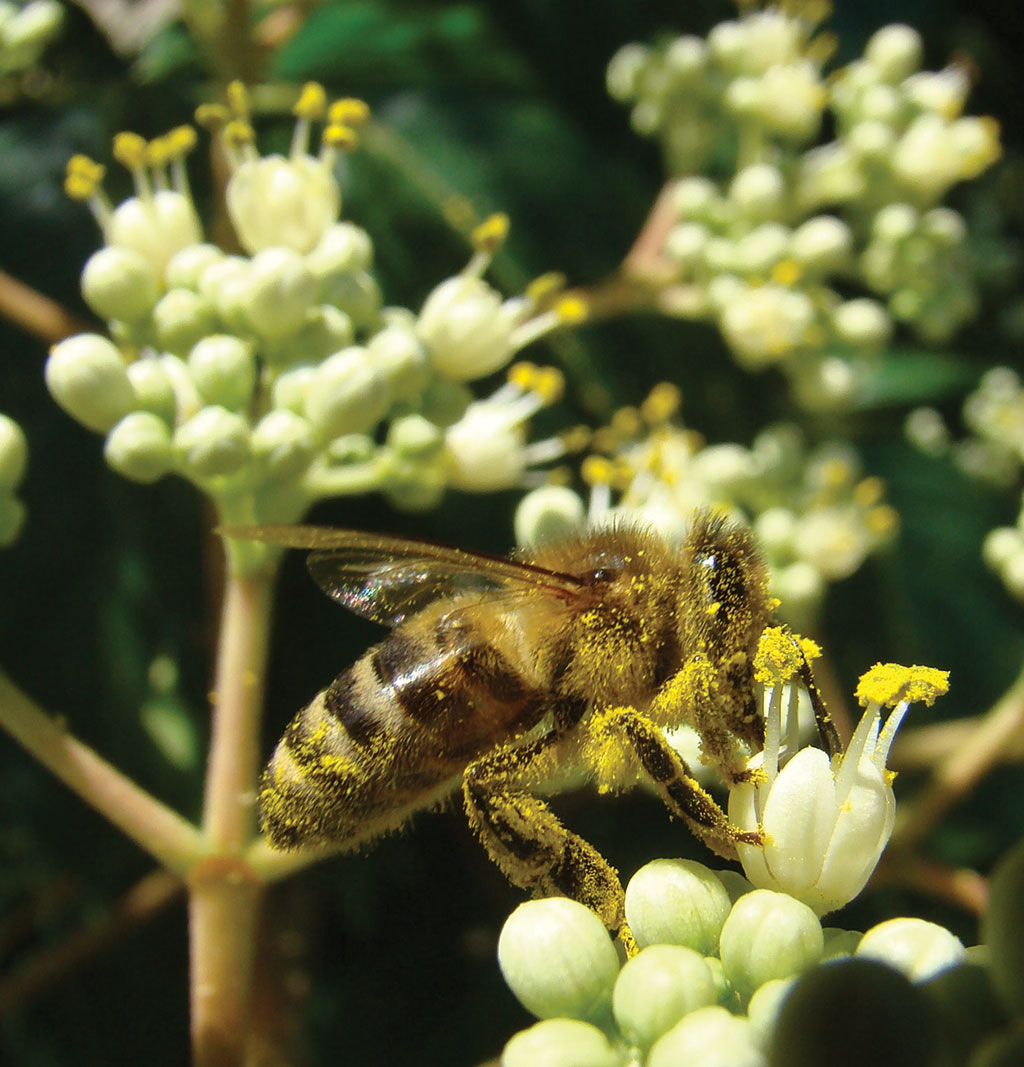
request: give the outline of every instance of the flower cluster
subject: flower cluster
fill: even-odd
[[[954,64],[939,72],[921,71],[922,43],[916,31],[904,25],[886,26],[871,38],[862,57],[826,79],[821,73],[831,42],[814,31],[826,5],[797,3],[757,10],[715,27],[706,39],[686,35],[659,47],[628,45],[611,60],[607,79],[612,96],[631,102],[634,127],[661,138],[670,172],[677,177],[673,193],[678,221],[665,237],[663,254],[671,273],[659,306],[672,314],[715,321],[738,362],[752,371],[776,364],[788,375],[799,402],[811,408],[839,408],[855,400],[872,364],[869,357],[887,343],[896,319],[930,342],[944,341],[977,310],[965,219],[938,203],[954,183],[976,177],[1000,156],[995,120],[961,115],[970,83],[966,70]],[[816,144],[827,111],[835,140]]]
[[[355,147],[367,105],[348,98],[329,103],[320,85],[306,85],[295,107],[296,125],[289,156],[258,154],[244,87],[233,84],[226,104],[201,107],[196,119],[219,139],[231,167],[224,200],[242,254],[229,254],[206,240],[188,186],[184,159],[197,140],[193,128],[184,126],[150,142],[128,132],[115,138],[114,156],[132,172],[136,194],[114,207],[103,194],[103,167],[82,156],[70,160],[66,185],[69,194],[90,204],[107,242],[85,265],[81,288],[90,307],[108,323],[110,337],[84,333],[55,345],[46,367],[46,381],[56,401],[85,426],[106,436],[106,462],[125,476],[146,483],[173,472],[188,478],[214,497],[226,522],[293,522],[317,497],[380,490],[401,508],[434,507],[447,487],[478,492],[530,483],[528,467],[564,452],[562,439],[528,445],[524,425],[531,414],[561,394],[558,372],[520,363],[511,368],[508,383],[487,400],[476,401],[467,384],[507,367],[521,347],[582,314],[580,303],[562,295],[560,278],[544,275],[520,297],[504,300],[482,277],[509,230],[505,216],[490,216],[473,233],[474,254],[464,270],[436,286],[419,311],[387,306],[371,270],[374,250],[370,234],[340,217],[342,194],[334,169],[338,153]],[[315,125],[322,125],[319,152],[310,150]]]
[[[46,47],[56,36],[62,27],[64,14],[62,5],[55,0],[31,0],[21,5],[4,0],[0,4],[0,76],[7,76],[28,70],[37,63]]]
[[[767,1067],[767,1063],[798,1063],[772,1053],[785,1026],[780,1022],[799,977],[843,960],[880,961],[919,985],[966,961],[968,953],[954,935],[935,924],[912,918],[890,920],[861,933],[822,926],[819,917],[844,905],[859,893],[876,865],[893,826],[894,803],[886,760],[893,737],[910,701],[931,701],[946,690],[946,675],[931,669],[878,665],[862,678],[857,694],[867,709],[847,750],[833,754],[799,745],[793,672],[802,655],[784,631],[768,631],[759,654],[759,677],[765,682],[765,750],[750,759],[751,778],[731,790],[729,816],[741,829],[764,829],[767,844],[738,848],[747,878],[728,870],[716,871],[690,859],[658,859],[641,868],[627,884],[625,918],[640,951],[623,964],[600,920],[583,906],[562,897],[523,903],[506,922],[498,946],[499,963],[508,985],[526,1009],[543,1021],[514,1036],[504,1048],[503,1067],[542,1062],[552,1067],[659,1066],[693,1062],[709,1067]],[[880,706],[895,709],[880,729]]]
[[[1007,367],[995,367],[983,375],[975,391],[968,396],[963,405],[963,422],[970,432],[964,439],[955,441],[941,414],[933,408],[918,408],[908,416],[905,428],[908,439],[922,451],[936,457],[948,457],[967,476],[1004,489],[1019,485],[1024,467],[1024,387],[1017,372]],[[996,572],[1014,597],[1024,600],[1024,501],[1022,497],[1016,525],[996,527],[987,535],[982,555],[989,567]]]
[[[616,413],[610,426],[597,431],[592,444],[604,454],[592,454],[583,462],[582,475],[591,487],[589,506],[570,488],[546,485],[525,496],[516,514],[516,534],[519,544],[531,544],[581,525],[627,520],[652,525],[671,543],[682,540],[695,509],[713,507],[751,524],[771,574],[771,593],[781,601],[783,618],[806,630],[820,608],[828,584],[853,574],[868,555],[891,541],[898,527],[897,514],[884,500],[884,486],[878,478],[865,477],[853,446],[837,441],[808,448],[795,424],[778,425],[760,433],[749,449],[737,444],[707,445],[700,435],[672,419],[681,398],[675,386],[657,385],[639,409],[625,408]]]
[[[26,438],[20,426],[12,419],[0,412],[0,547],[7,547],[15,541],[19,534],[25,519],[25,507],[15,493],[24,476],[28,455]]]

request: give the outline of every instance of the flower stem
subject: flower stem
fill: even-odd
[[[69,734],[60,720],[50,717],[0,672],[0,725],[58,778],[173,873],[183,877],[202,855],[202,840],[196,827],[164,805],[88,747]]]

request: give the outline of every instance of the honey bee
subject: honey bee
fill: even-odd
[[[753,665],[758,639],[772,616],[764,566],[748,533],[710,514],[698,513],[683,544],[671,548],[654,532],[628,528],[597,531],[538,548],[531,557],[503,559],[413,540],[317,527],[253,527],[225,531],[230,535],[312,550],[308,570],[326,593],[359,615],[395,629],[335,679],[292,719],[264,771],[258,794],[262,827],[274,848],[314,845],[356,846],[402,825],[415,812],[438,805],[460,788],[468,820],[493,860],[512,882],[539,895],[567,895],[587,905],[631,948],[619,876],[595,848],[566,828],[536,793],[560,775],[582,770],[619,785],[649,779],[669,809],[718,853],[735,856],[735,843],[763,844],[760,831],[740,831],[694,779],[661,730],[688,721],[701,736],[703,755],[728,782],[744,778],[747,755],[763,747],[763,722],[755,699]]]

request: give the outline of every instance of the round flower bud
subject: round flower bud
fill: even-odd
[[[374,249],[371,237],[364,229],[352,223],[342,221],[334,224],[326,230],[314,249],[306,257],[307,266],[319,279],[334,274],[351,273],[369,270],[372,265]]]
[[[726,976],[743,997],[748,997],[764,982],[797,974],[819,961],[823,950],[824,940],[821,925],[816,915],[807,905],[785,894],[763,889],[758,889],[740,898],[733,906],[721,931],[720,954]]]
[[[533,547],[543,542],[560,539],[583,525],[586,511],[583,501],[577,493],[568,487],[553,485],[546,485],[532,491],[522,499],[516,509],[514,523],[516,542],[523,547]]]
[[[897,84],[920,69],[923,56],[923,44],[918,31],[905,24],[891,24],[880,29],[869,39],[865,51],[865,58],[875,69],[883,80],[891,84]]]
[[[304,362],[292,366],[278,375],[274,381],[271,391],[273,408],[285,408],[302,415],[305,410],[305,398],[320,364]]]
[[[295,333],[305,324],[307,314],[314,302],[317,286],[316,280],[301,255],[287,248],[273,247],[258,252],[252,259],[248,276],[248,299],[246,307],[247,316],[253,328],[263,338],[277,340]]]
[[[501,1067],[621,1067],[623,1059],[609,1044],[607,1037],[593,1025],[573,1019],[546,1019],[515,1035],[506,1044],[501,1055]]]
[[[874,120],[864,120],[852,128],[846,138],[846,144],[853,156],[863,162],[880,163],[892,152],[896,143],[896,132],[893,127],[886,123]]]
[[[907,203],[894,203],[886,206],[877,213],[872,223],[872,239],[885,244],[895,245],[904,241],[913,234],[918,224],[919,217],[917,211]]]
[[[170,431],[166,421],[149,411],[136,411],[127,415],[113,429],[107,437],[104,448],[104,458],[111,468],[130,480],[148,484],[159,480],[173,468],[173,456]]]
[[[367,343],[367,349],[375,364],[388,379],[395,399],[411,403],[416,401],[431,378],[430,356],[426,348],[413,329],[407,326],[393,325],[380,330]]]
[[[585,1020],[596,1020],[605,1016],[609,1007],[612,989],[619,972],[619,959],[608,932],[595,914],[583,905],[569,899],[555,897],[522,903],[505,922],[498,943],[499,965],[505,980],[513,993],[526,1009],[539,1018],[563,1016]]]
[[[280,409],[269,412],[257,423],[252,432],[250,443],[252,453],[268,480],[284,481],[297,478],[306,470],[316,451],[316,443],[312,427],[306,419],[290,410]]]
[[[249,458],[249,427],[244,417],[217,406],[204,407],[174,432],[174,447],[186,476],[202,479],[226,476],[239,472]]]
[[[187,361],[188,368],[203,400],[207,404],[220,406],[232,410],[237,410],[248,404],[252,396],[256,380],[256,364],[251,348],[247,343],[232,335],[222,334],[209,336],[198,342],[189,353]]]
[[[758,1032],[747,1019],[731,1014],[726,1008],[715,1005],[701,1008],[687,1015],[653,1045],[645,1062],[647,1067],[678,1067],[682,1064],[698,1064],[702,1067],[767,1067],[768,1062],[761,1050]]]
[[[320,279],[317,291],[319,302],[336,306],[348,313],[356,329],[373,330],[379,323],[379,313],[383,298],[379,285],[371,274],[365,271],[357,271],[332,274]]]
[[[224,252],[216,245],[205,243],[198,243],[187,246],[175,253],[168,262],[165,272],[164,281],[169,289],[178,288],[197,290],[203,273],[207,267],[226,258]]]
[[[166,374],[174,393],[175,401],[175,413],[170,422],[179,424],[189,419],[199,411],[202,405],[198,390],[185,362],[176,355],[166,355],[159,357],[158,362]]]
[[[789,254],[806,269],[821,273],[834,271],[848,262],[853,246],[853,236],[848,224],[833,216],[821,215],[810,219],[793,231],[789,243]]]
[[[396,453],[404,458],[426,458],[437,454],[444,447],[444,435],[441,429],[420,415],[408,415],[393,420],[388,427],[387,443]]]
[[[636,98],[640,93],[642,76],[651,59],[651,51],[645,44],[631,43],[621,47],[612,57],[607,67],[606,78],[607,91],[612,98],[621,102],[629,101]]]
[[[200,275],[199,294],[206,297],[212,304],[221,321],[222,329],[243,335],[253,328],[248,316],[251,299],[250,282],[249,278],[251,261],[241,256],[226,256],[222,260],[211,263]]]
[[[55,0],[31,0],[19,9],[14,9],[2,24],[2,40],[5,68],[9,71],[25,68],[35,63],[45,46],[59,32],[64,16],[63,6]]]
[[[418,320],[418,334],[428,347],[434,369],[448,379],[462,382],[483,377],[503,367],[513,356],[512,333],[521,312],[521,305],[513,301],[502,302],[500,295],[483,280],[474,276],[458,275],[443,282],[434,289],[425,301]]]
[[[780,170],[771,164],[759,163],[746,167],[737,174],[730,187],[729,196],[743,215],[752,221],[770,219],[776,217],[782,206],[786,191],[785,181]]]
[[[728,893],[713,871],[698,862],[681,859],[659,859],[646,864],[630,879],[625,892],[625,909],[627,921],[639,945],[667,944],[687,946],[703,955],[709,955],[716,949],[723,926],[730,911],[731,904]]]
[[[367,463],[372,459],[377,451],[377,446],[374,439],[364,434],[346,434],[336,438],[329,443],[324,451],[325,458],[331,466],[338,466]]]
[[[757,516],[752,524],[758,543],[769,558],[776,558],[786,555],[792,555],[798,520],[794,512],[786,507],[779,506],[768,509]]]
[[[8,416],[0,413],[0,491],[11,490],[17,487],[24,476],[28,455],[27,441],[20,425]]]
[[[201,339],[216,331],[218,324],[213,304],[207,296],[186,288],[172,288],[160,298],[153,311],[152,320],[157,342],[160,348],[167,352],[183,356]]]
[[[1024,553],[1024,537],[1018,529],[1010,527],[999,527],[990,531],[983,542],[982,557],[987,566],[996,571],[1002,571],[1014,557]]]
[[[795,977],[770,980],[759,987],[751,996],[747,1012],[747,1018],[760,1036],[761,1043],[766,1044],[772,1033],[783,1003],[795,982]]]
[[[424,390],[421,407],[421,413],[432,422],[441,427],[446,428],[460,421],[473,401],[473,393],[465,386],[458,383],[441,380],[434,380]]]
[[[51,350],[45,369],[45,379],[52,396],[67,413],[91,430],[106,433],[136,406],[136,399],[127,373],[124,359],[114,344],[104,337],[93,334],[79,334],[58,343]]]
[[[169,425],[173,425],[176,419],[177,409],[177,400],[172,382],[164,363],[160,358],[144,357],[127,366],[127,373],[135,394],[137,407],[141,410],[153,413]]]
[[[678,180],[672,194],[674,204],[679,217],[683,221],[705,221],[718,198],[717,186],[710,180],[703,177],[689,177]]]
[[[729,896],[730,904],[734,904],[742,896],[753,891],[755,887],[744,875],[737,871],[729,869],[721,869],[713,872],[725,888]]]
[[[863,935],[859,932],[835,928],[823,928],[824,940],[824,947],[822,962],[835,959],[846,958],[853,956]]]
[[[297,332],[277,344],[263,346],[261,353],[269,364],[284,365],[290,364],[297,359],[317,363],[334,353],[353,344],[355,333],[351,318],[347,313],[331,305],[324,304],[315,307],[308,312],[304,322]]]
[[[869,298],[856,298],[842,303],[833,308],[831,313],[832,325],[838,339],[847,344],[860,348],[878,349],[885,345],[891,337],[892,329],[892,321],[882,304]]]
[[[168,189],[160,189],[147,198],[130,197],[113,210],[103,229],[108,244],[132,248],[146,258],[158,279],[163,277],[168,262],[176,252],[201,240],[201,226],[190,199],[184,194]]]
[[[702,74],[707,67],[709,50],[705,41],[697,36],[688,34],[677,37],[670,41],[664,53],[664,62],[668,72],[679,84],[686,81],[691,81]]]
[[[788,248],[790,233],[789,228],[777,223],[765,223],[758,226],[736,243],[734,266],[742,273],[750,275],[767,275],[786,254]]]
[[[716,988],[711,972],[701,955],[691,949],[680,946],[659,944],[644,949],[623,967],[613,989],[612,999],[613,1015],[621,1033],[628,1042],[646,1049],[690,1011],[716,1003]]]
[[[10,547],[17,539],[24,524],[27,512],[23,503],[9,491],[0,490],[0,548]]]
[[[353,346],[332,355],[319,366],[313,375],[304,403],[305,415],[324,438],[329,439],[348,433],[361,433],[369,431],[383,418],[391,404],[391,396],[387,380],[376,366],[365,347]]]
[[[159,283],[151,263],[136,250],[111,245],[103,248],[91,256],[84,267],[81,279],[82,295],[89,306],[100,318],[136,323],[149,317],[159,297]]]
[[[860,940],[855,953],[858,958],[874,959],[900,970],[913,982],[926,981],[941,972],[965,961],[966,951],[962,943],[944,927],[921,919],[908,917],[889,920],[868,929]]]
[[[704,225],[694,222],[684,222],[672,227],[667,236],[665,246],[666,255],[675,262],[691,271],[700,264],[704,256],[710,235],[708,230]]]

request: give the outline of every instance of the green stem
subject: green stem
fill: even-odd
[[[64,783],[173,873],[184,877],[203,853],[201,836],[192,824],[164,805],[88,747],[67,732],[62,721],[50,717],[0,672],[0,724],[16,740]]]

